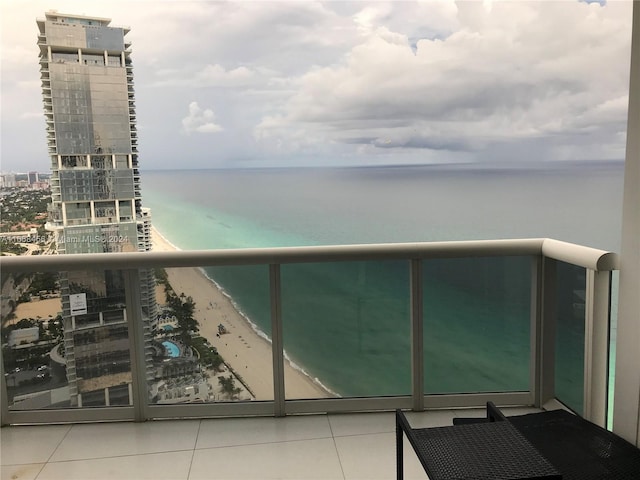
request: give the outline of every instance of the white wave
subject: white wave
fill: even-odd
[[[218,290],[228,299],[236,311],[249,325],[254,332],[269,343],[272,344],[272,340],[266,332],[265,332],[243,312],[240,306],[224,288],[212,278],[208,274],[201,266],[200,269],[206,278],[213,283]],[[327,387],[318,377],[314,377],[307,372],[303,367],[294,362],[284,349],[283,353],[285,359],[292,368],[298,371],[324,390],[330,395],[334,397],[341,397],[341,395]]]

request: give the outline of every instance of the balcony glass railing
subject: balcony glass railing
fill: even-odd
[[[282,266],[281,272],[282,321],[284,349],[294,366],[303,369],[314,384],[291,389],[285,398],[290,399],[309,398],[411,396],[411,337],[409,262],[395,261],[335,262],[318,264],[302,263]],[[298,378],[292,368],[285,375],[285,388]]]
[[[220,415],[273,414],[408,408],[479,406],[488,399],[511,405],[542,405],[555,398],[588,418],[603,423],[606,410],[607,380],[586,378],[586,372],[607,372],[606,364],[594,369],[593,360],[607,364],[607,356],[591,354],[609,337],[595,326],[609,325],[609,313],[592,307],[610,303],[610,271],[616,268],[616,254],[550,240],[522,240],[178,252],[24,256],[2,258],[2,320],[3,418],[4,423],[109,420]]]
[[[529,387],[531,328],[531,293],[532,263],[529,257],[481,257],[456,259],[437,259],[425,261],[423,270],[424,366],[425,393],[457,393],[527,391]]]
[[[584,414],[584,368],[585,334],[586,290],[586,272],[584,268],[558,261],[556,275],[556,302],[555,309],[556,321],[555,364],[555,385],[556,397],[579,414]]]

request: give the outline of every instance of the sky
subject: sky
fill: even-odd
[[[36,19],[49,10],[111,18],[113,26],[130,26],[127,38],[132,44],[141,169],[254,168],[278,166],[351,166],[446,163],[518,163],[588,160],[623,160],[625,150],[631,30],[631,1],[588,2],[570,1],[375,1],[274,1],[90,0],[2,0],[0,4],[1,29],[1,101],[0,170],[20,172],[49,169],[39,72]]]

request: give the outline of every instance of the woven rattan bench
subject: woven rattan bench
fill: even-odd
[[[509,421],[494,421],[505,419],[496,409],[498,418],[491,417],[492,421],[444,427],[413,429],[409,424],[402,411],[396,410],[396,436],[397,476],[398,480],[403,479],[403,433],[407,437],[430,480],[552,480],[563,479],[560,474],[524,437]]]
[[[402,411],[396,412],[398,480],[403,477],[402,441],[404,432],[431,480],[471,479],[478,480],[557,478],[565,480],[640,480],[640,450],[620,437],[578,416],[563,410],[536,413],[505,418],[493,404],[487,403],[487,419],[464,419],[451,427],[420,429],[411,429]]]
[[[640,480],[640,450],[630,443],[615,434],[565,410],[558,410],[532,414],[508,417],[508,421],[517,428],[532,445],[562,473],[564,480]]]

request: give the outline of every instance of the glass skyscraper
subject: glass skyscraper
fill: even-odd
[[[59,254],[150,251],[150,211],[142,207],[139,172],[132,64],[129,45],[126,41],[127,28],[110,26],[111,19],[46,12],[45,19],[37,21],[39,29],[40,67],[48,146],[52,173],[51,181],[52,201],[47,228],[55,234]],[[130,404],[131,400],[131,369],[123,272],[98,270],[85,272],[61,272],[60,280],[64,329],[64,347],[60,353],[65,359],[71,406]],[[154,293],[155,280],[152,271],[140,271],[141,292],[146,344],[150,344],[151,326],[158,316]],[[153,366],[147,364],[147,380],[153,380]]]

